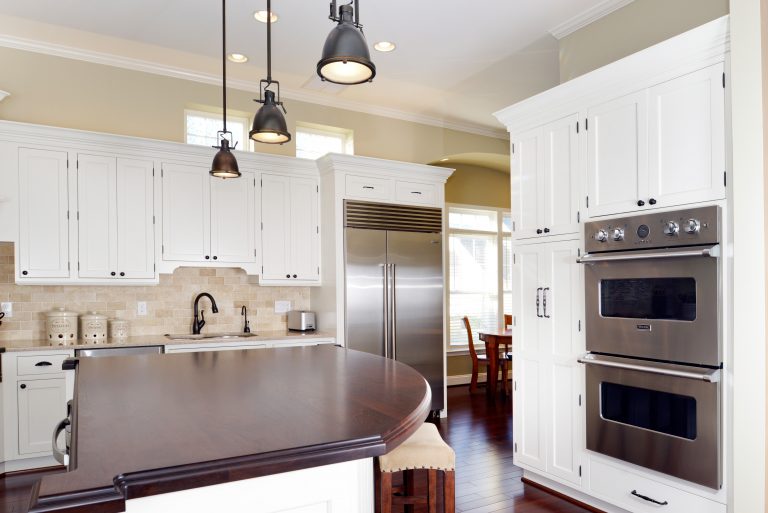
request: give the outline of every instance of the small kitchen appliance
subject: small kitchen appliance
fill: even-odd
[[[288,314],[288,329],[291,331],[311,331],[316,329],[315,313],[310,311],[290,311]]]

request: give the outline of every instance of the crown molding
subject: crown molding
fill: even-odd
[[[0,102],[2,102],[6,97],[10,96],[10,93],[6,92],[7,91],[0,90]]]
[[[633,2],[635,0],[606,0],[591,8],[586,10],[581,13],[549,30],[549,33],[554,37],[559,40],[584,27],[613,12]]]
[[[0,33],[0,47],[16,49],[115,67],[196,82],[220,86],[222,78],[218,75],[109,53],[90,50],[43,41],[24,38]],[[415,123],[500,139],[508,139],[506,131],[474,123],[443,119],[439,117],[413,113],[398,109],[330,96],[321,93],[305,91],[291,88],[282,88],[281,93],[286,98],[299,101]],[[233,88],[254,93],[259,93],[259,82],[229,78],[228,85]]]

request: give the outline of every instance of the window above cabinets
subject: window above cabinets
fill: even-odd
[[[222,114],[192,110],[185,110],[185,143],[212,147],[218,145],[217,133],[222,130],[223,126]],[[249,121],[246,117],[234,116],[228,112],[227,119],[227,128],[232,134],[232,140],[230,146],[235,146],[239,150],[248,151],[250,148],[248,136]]]
[[[298,122],[296,128],[296,156],[299,158],[316,159],[328,153],[354,154],[354,139],[352,130],[334,127]]]

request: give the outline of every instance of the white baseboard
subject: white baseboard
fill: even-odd
[[[471,374],[466,374],[462,375],[447,375],[447,386],[468,385],[471,381]],[[487,375],[484,373],[478,373],[478,383],[485,383],[487,380]]]

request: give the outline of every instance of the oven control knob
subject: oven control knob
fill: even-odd
[[[700,232],[701,226],[699,221],[695,219],[690,219],[685,222],[685,229],[686,233],[691,234],[696,234]]]
[[[624,230],[620,228],[615,228],[612,232],[612,239],[615,241],[620,241],[624,240]]]
[[[666,222],[663,231],[665,235],[670,236],[677,236],[679,232],[680,228],[677,222],[673,221]]]
[[[608,238],[608,233],[604,230],[601,229],[596,232],[594,236],[595,240],[599,242],[606,242]]]

